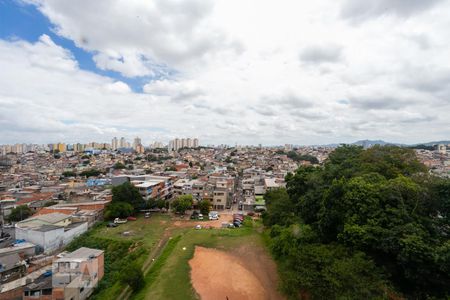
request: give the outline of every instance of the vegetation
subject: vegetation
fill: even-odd
[[[144,279],[143,273],[139,265],[135,263],[131,263],[133,264],[128,265],[123,271],[120,279],[122,283],[129,285],[134,292],[135,292],[141,289],[144,285],[145,284]]]
[[[103,173],[102,172],[96,169],[89,169],[91,170],[86,170],[81,172],[79,175],[81,176],[92,177],[96,177]]]
[[[119,162],[117,162],[113,165],[113,169],[125,169],[126,167],[123,163]]]
[[[450,294],[450,225],[450,181],[429,176],[423,165],[418,162],[413,150],[389,146],[376,146],[367,150],[354,146],[344,146],[335,150],[322,168],[302,167],[286,177],[287,189],[269,191],[265,196],[268,211],[264,215],[264,223],[270,227],[269,242],[273,255],[278,260],[281,277],[281,289],[293,299],[306,295],[314,299],[369,299],[385,298],[387,293],[399,292],[409,298],[419,299],[432,298],[447,298]]]
[[[409,148],[415,149],[419,149],[432,151],[436,150],[436,146],[430,145],[419,144],[419,145],[410,146]]]
[[[145,202],[140,193],[138,189],[129,182],[126,182],[121,185],[116,186],[112,188],[112,203],[122,202],[129,203],[133,208],[135,212],[145,208]]]
[[[142,283],[145,284],[145,289],[142,289],[140,293],[134,295],[133,300],[141,299],[145,299],[145,295],[149,292],[149,288],[151,287],[153,283],[159,275],[167,260],[170,256],[181,237],[181,235],[169,240],[167,244],[161,254],[154,263],[151,268],[146,275]]]
[[[317,164],[319,163],[318,159],[314,156],[307,154],[301,155],[294,151],[289,151],[287,154],[288,157],[295,161],[308,161],[312,164]]]
[[[164,249],[161,255],[154,263],[149,272],[145,277],[146,284],[144,288],[131,299],[135,300],[150,299],[175,299],[192,300],[199,299],[191,284],[189,260],[194,256],[195,246],[199,246],[224,250],[232,250],[244,244],[251,247],[264,251],[262,240],[260,235],[255,228],[244,226],[239,229],[201,230],[183,229],[184,234],[179,235],[172,238]]]
[[[192,207],[193,203],[193,200],[192,195],[188,194],[190,195],[184,195],[180,196],[176,199],[172,201],[171,205],[173,210],[178,213],[183,214],[185,213],[185,211]]]
[[[126,223],[114,228],[107,228],[104,223],[100,223],[86,233],[77,238],[68,245],[67,250],[72,251],[82,247],[87,247],[104,250],[105,252],[105,261],[104,266],[105,274],[98,287],[90,298],[103,300],[116,299],[128,283],[124,282],[122,274],[130,274],[134,271],[128,271],[129,266],[140,269],[147,258],[149,253],[155,248],[168,225],[168,217],[156,215],[149,219],[139,218],[135,221]],[[122,234],[125,231],[133,233],[126,236]]]
[[[105,274],[95,291],[92,299],[110,299],[119,293],[120,293],[121,287],[116,284],[121,282],[120,281],[124,270],[139,258],[145,256],[146,252],[144,248],[138,248],[133,251],[128,250],[134,245],[131,241],[121,240],[121,241],[102,238],[95,235],[96,231],[95,229],[80,236],[70,243],[67,248],[68,251],[73,251],[81,247],[87,247],[104,250],[105,252],[105,261],[104,266],[105,270]],[[101,226],[104,224],[100,224],[97,226]],[[112,289],[115,285],[116,289]]]
[[[104,215],[105,219],[110,220],[116,218],[125,218],[129,216],[133,213],[134,209],[132,205],[130,203],[124,202],[113,202],[107,206]]]
[[[44,207],[47,207],[52,206],[58,204],[58,201],[57,201],[52,200],[48,202],[46,203],[45,203]],[[58,196],[59,198],[59,195]]]
[[[21,205],[14,208],[13,208],[8,218],[10,222],[16,222],[21,221],[29,217],[33,214],[31,209],[26,205]]]
[[[76,177],[76,173],[72,171],[66,171],[62,173],[62,176],[65,177]]]
[[[153,209],[151,208],[157,208],[161,209],[164,208],[168,209],[169,207],[169,201],[168,201],[161,199],[149,199],[147,202],[147,208]]]
[[[210,210],[210,202],[207,200],[202,200],[198,202],[198,207],[202,215],[208,215]]]

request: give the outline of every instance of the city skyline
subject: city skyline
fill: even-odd
[[[223,1],[205,2],[190,0],[180,3],[176,1],[157,1],[151,5],[138,1],[112,1],[108,4],[86,1],[75,4],[71,1],[0,1],[0,66],[4,71],[0,76],[0,143],[107,140],[114,136],[139,136],[166,141],[179,136],[199,136],[205,144],[324,144],[354,141],[369,138],[410,144],[422,141],[447,139],[450,88],[448,84],[450,65],[447,59],[450,0],[441,0],[412,3],[404,0],[387,5],[388,0],[363,2],[357,0],[298,2]],[[102,16],[115,22],[98,22],[94,15],[81,13],[85,10],[102,12]],[[169,22],[152,22],[163,14]]]

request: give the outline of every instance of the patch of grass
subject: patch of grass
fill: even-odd
[[[167,260],[172,253],[175,247],[180,240],[182,235],[177,236],[177,237],[170,239],[164,249],[160,255],[151,267],[147,274],[145,276],[145,287],[136,294],[132,296],[132,299],[137,300],[145,299],[145,296],[148,292],[157,277],[160,273]]]
[[[117,227],[113,227],[111,228],[104,226],[95,231],[95,235],[99,237],[117,240],[141,241],[146,247],[153,247],[158,242],[160,237],[164,231],[171,223],[170,217],[166,215],[157,215],[156,214],[148,218],[139,217],[136,221],[129,221],[125,224],[121,224]],[[126,236],[121,233],[129,231],[129,235]]]
[[[254,244],[262,245],[260,236],[252,227],[242,227],[238,229],[205,229],[199,230],[187,229],[171,251],[171,255],[167,258],[158,273],[151,281],[151,289],[147,286],[144,294],[139,293],[139,298],[132,299],[181,299],[179,300],[199,299],[191,284],[189,260],[193,257],[195,246],[199,246],[224,250],[228,250],[236,248],[244,244]]]
[[[164,215],[155,215],[148,219],[140,217],[135,221],[131,221],[114,228],[105,227],[107,223],[100,223],[86,233],[77,238],[68,245],[67,250],[72,251],[81,247],[88,247],[97,249],[101,249],[105,251],[105,274],[98,287],[91,298],[94,299],[116,299],[125,287],[119,280],[120,275],[125,266],[133,262],[142,267],[149,254],[154,248],[163,235],[165,229],[171,225],[170,217]],[[126,236],[122,234],[125,230],[131,233]]]

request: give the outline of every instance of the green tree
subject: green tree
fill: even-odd
[[[158,199],[156,202],[156,207],[160,209],[165,208],[167,206],[166,203],[167,201],[162,199]]]
[[[267,213],[264,217],[264,223],[271,228],[271,249],[279,263],[283,289],[292,297],[304,291],[319,299],[326,298],[379,298],[381,291],[390,291],[394,288],[410,299],[446,298],[450,293],[449,255],[443,253],[449,249],[449,233],[450,180],[432,177],[417,159],[414,150],[391,146],[375,146],[366,150],[361,147],[344,145],[333,152],[322,167],[302,167],[286,177],[287,193],[279,191],[266,193]],[[303,239],[305,225],[308,229],[305,236],[314,236],[313,240]],[[288,215],[292,214],[292,222],[286,222]],[[371,270],[369,274],[363,270]],[[391,281],[385,283],[387,277]]]
[[[267,209],[267,212],[263,213],[263,221],[266,226],[269,226],[277,224],[282,225],[288,225],[293,223],[295,218],[293,212],[293,204],[285,188],[278,188],[280,189],[269,190],[264,196],[265,201]]]
[[[115,186],[112,189],[112,202],[125,202],[131,204],[135,212],[139,211],[141,209],[145,208],[146,204],[139,191],[136,187],[129,182],[126,182],[121,185]]]
[[[114,169],[125,169],[126,167],[123,163],[119,162],[116,162],[113,166]]]
[[[172,209],[176,211],[178,213],[184,214],[186,210],[187,210],[192,207],[193,201],[192,195],[184,195],[180,196],[176,199],[172,201],[171,205]]]
[[[201,213],[201,214],[206,215],[210,214],[209,213],[211,204],[210,203],[208,200],[202,200],[198,202],[198,207]]]
[[[96,169],[91,169],[89,170],[82,171],[79,175],[81,176],[90,177],[96,177],[103,173],[102,172]]]
[[[124,284],[128,284],[134,292],[135,292],[141,289],[144,285],[145,284],[143,272],[137,263],[132,263],[125,267],[121,275],[121,280]]]
[[[126,218],[132,214],[134,210],[133,206],[129,203],[123,202],[112,202],[106,207],[104,215],[105,219],[111,220],[115,218]]]
[[[10,214],[8,217],[9,221],[14,222],[22,221],[22,220],[26,219],[32,215],[32,210],[26,205],[21,205],[14,208],[12,209]]]
[[[72,171],[66,171],[62,173],[62,176],[67,177],[76,177],[76,173]]]

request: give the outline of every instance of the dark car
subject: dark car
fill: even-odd
[[[107,224],[107,227],[117,227],[118,225],[114,223],[111,222]]]
[[[239,222],[233,222],[234,227],[240,227],[241,225],[241,223]]]

